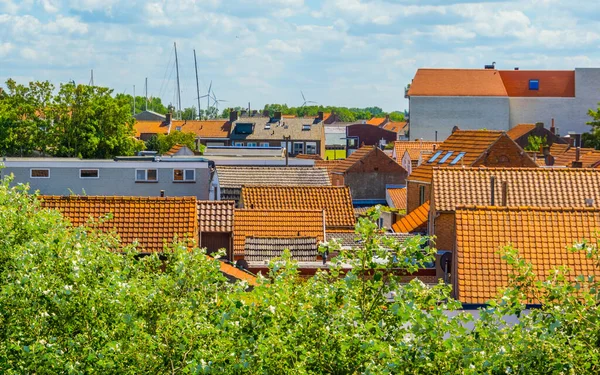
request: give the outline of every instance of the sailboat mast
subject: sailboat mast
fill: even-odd
[[[194,54],[195,71],[196,77],[197,92],[198,110],[198,118],[199,120],[201,115],[200,108],[200,97],[199,84],[198,77],[197,64],[196,53],[195,49],[193,50]]]
[[[178,59],[176,46],[176,42],[174,42],[175,60],[176,64],[177,82],[177,92],[179,112],[179,116],[181,116],[181,102],[180,83],[179,74]]]

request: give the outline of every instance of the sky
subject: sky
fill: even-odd
[[[179,62],[182,108],[197,104],[193,50],[196,50],[201,96],[206,94],[210,81],[221,107],[240,106],[260,109],[267,103],[285,103],[291,106],[302,106],[301,90],[307,99],[325,105],[356,107],[380,106],[386,111],[403,110],[408,107],[403,90],[420,67],[479,68],[496,61],[497,69],[572,69],[576,67],[600,67],[600,0],[461,1],[447,0],[168,0],[0,0],[0,85],[10,77],[23,84],[33,80],[48,80],[55,84],[72,80],[87,85],[93,68],[94,84],[113,88],[118,93],[132,94],[134,84],[138,95],[144,95],[144,79],[148,78],[148,96],[160,96],[165,104],[175,103],[176,81],[173,44],[177,43]]]

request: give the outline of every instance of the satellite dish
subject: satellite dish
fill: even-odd
[[[247,261],[243,259],[236,261],[236,267],[243,270],[247,270],[249,265]]]
[[[439,259],[439,266],[442,271],[447,272],[451,269],[452,256],[452,252],[444,252],[442,256]]]

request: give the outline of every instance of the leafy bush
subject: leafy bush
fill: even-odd
[[[360,219],[356,229],[363,242],[360,249],[343,251],[330,273],[322,273],[303,281],[288,254],[272,262],[269,277],[259,279],[259,285],[249,292],[245,283],[228,283],[220,273],[218,261],[207,258],[201,250],[188,251],[175,241],[162,260],[156,255],[138,258],[133,244],[126,247],[123,255],[113,251],[120,245],[113,235],[96,232],[92,223],[86,228],[74,228],[55,211],[43,210],[24,186],[10,187],[6,179],[0,185],[0,374],[98,373],[107,374],[288,374],[387,374],[405,373],[420,374],[598,374],[600,337],[597,288],[594,280],[581,278],[569,284],[564,269],[545,282],[537,281],[531,266],[519,258],[515,249],[503,249],[504,259],[515,268],[509,288],[474,321],[468,313],[455,311],[451,318],[447,312],[461,308],[451,297],[451,287],[444,285],[427,286],[416,280],[406,285],[399,284],[400,271],[412,272],[431,259],[433,250],[423,246],[426,238],[414,237],[403,244],[382,235],[376,224],[377,210]],[[534,295],[543,307],[522,315],[524,303]],[[519,324],[506,325],[503,316],[510,314],[520,314]],[[595,244],[580,245],[592,257],[598,257]],[[323,250],[338,251],[338,243],[324,243]],[[353,271],[344,274],[342,265],[353,265]]]

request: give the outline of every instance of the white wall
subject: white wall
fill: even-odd
[[[450,135],[453,127],[458,126],[461,130],[476,129],[509,130],[509,106],[508,97],[424,97],[412,96],[410,100],[410,139],[435,140],[435,131],[438,131],[437,137],[438,141],[443,141]]]

